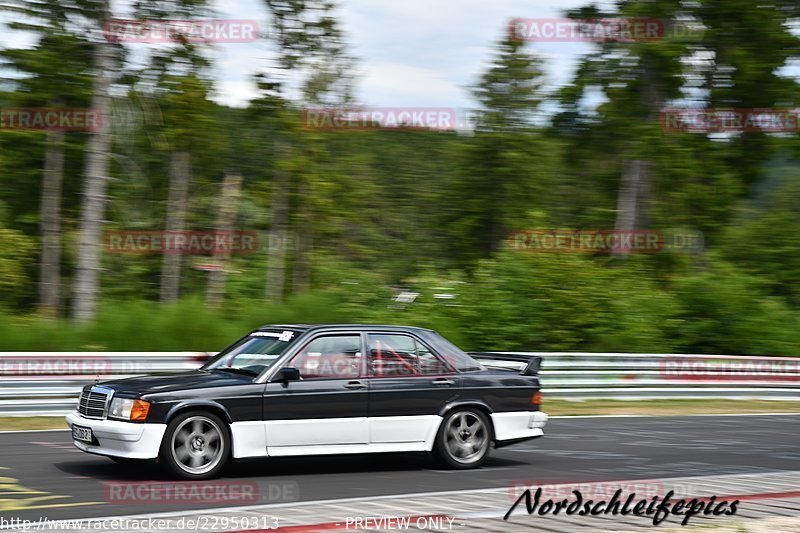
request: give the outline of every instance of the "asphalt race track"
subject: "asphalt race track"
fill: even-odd
[[[229,468],[221,482],[257,484],[260,489],[258,504],[486,488],[503,488],[516,483],[554,483],[584,481],[661,479],[669,477],[761,473],[800,470],[800,416],[759,415],[755,416],[724,416],[566,418],[550,419],[545,438],[494,451],[490,460],[478,471],[442,471],[426,454],[388,454],[268,459],[240,462]],[[87,455],[74,448],[67,431],[0,433],[0,516],[33,520],[109,516],[167,512],[207,508],[209,504],[108,501],[108,482],[137,482],[166,479],[155,465],[120,466],[105,458]],[[241,500],[227,505],[241,506]]]

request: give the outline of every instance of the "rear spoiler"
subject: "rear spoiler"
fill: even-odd
[[[485,366],[495,368],[499,368],[519,370],[521,375],[538,375],[544,357],[514,353],[484,352],[471,352],[468,354]]]

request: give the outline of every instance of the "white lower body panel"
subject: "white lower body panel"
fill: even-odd
[[[270,447],[268,451],[268,455],[273,457],[307,455],[355,454],[364,453],[430,451],[431,448],[423,442],[415,443],[385,443],[353,445],[326,445]]]
[[[234,458],[267,456],[267,448],[266,427],[263,421],[249,421],[247,422],[236,422],[231,425],[232,447],[232,453]]]
[[[374,417],[369,419],[370,445],[393,443],[423,443],[431,450],[436,435],[443,419],[437,415],[423,415],[417,416]]]
[[[548,419],[548,414],[538,411],[524,411],[520,412],[510,412],[492,413],[491,417],[494,428],[494,435],[495,439],[500,441],[539,437],[543,435],[543,429]]]
[[[132,423],[128,422],[108,420],[100,420],[85,418],[76,412],[67,415],[66,420],[71,429],[73,425],[90,428],[99,445],[92,444],[74,440],[74,445],[85,452],[103,455],[134,459],[153,459],[157,457],[166,428],[165,424]]]
[[[232,423],[234,457],[322,455],[391,452],[431,451],[442,420],[439,415],[299,420]],[[491,415],[495,439],[500,441],[539,437],[543,435],[543,428],[548,418],[547,414],[537,411],[495,413]]]
[[[267,456],[319,455],[359,453],[431,451],[442,420],[441,416],[433,415],[391,417],[322,419],[305,420],[236,422],[231,425],[233,458]],[[152,459],[157,457],[166,428],[165,424],[137,424],[119,421],[87,419],[76,413],[67,415],[67,423],[91,428],[99,446],[74,440],[75,447],[90,453],[135,459]],[[491,415],[496,440],[511,440],[543,436],[543,429],[548,417],[544,412],[517,412],[495,413]]]
[[[265,422],[268,448],[291,446],[340,445],[369,444],[369,419],[365,417],[355,417],[353,418],[307,419],[299,420],[277,420]]]
[[[266,427],[266,455],[275,456],[413,451],[431,451],[442,418],[434,415],[389,417],[324,419],[277,421],[268,421],[264,423]]]

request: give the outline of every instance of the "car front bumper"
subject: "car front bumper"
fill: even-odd
[[[134,459],[152,459],[157,457],[166,428],[166,424],[133,423],[120,421],[91,419],[83,417],[77,411],[67,415],[66,420],[71,430],[73,425],[91,428],[96,444],[73,440],[76,447],[85,452],[102,455]]]

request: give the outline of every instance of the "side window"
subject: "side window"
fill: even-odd
[[[417,375],[416,357],[416,346],[413,338],[405,335],[369,335],[369,364],[371,375],[378,377]]]
[[[302,379],[346,379],[358,377],[360,373],[361,359],[361,337],[357,335],[331,335],[316,338],[306,345],[290,362],[289,366],[298,368]]]
[[[449,373],[448,367],[425,346],[409,336],[405,335],[377,334],[379,335],[369,335],[369,367],[371,375],[377,377],[428,375]]]
[[[417,342],[418,365],[420,374],[427,375],[435,375],[452,373],[452,370],[440,359],[429,350],[426,346],[419,342]]]

